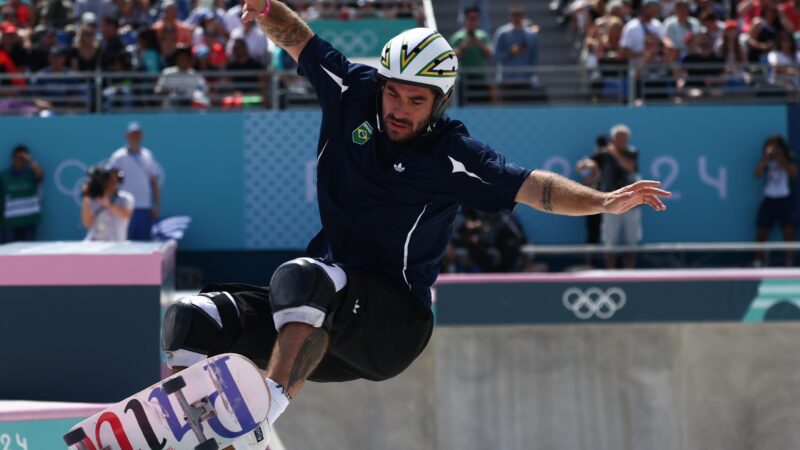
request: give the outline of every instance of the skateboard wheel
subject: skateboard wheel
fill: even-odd
[[[81,428],[77,428],[62,436],[67,446],[71,446],[76,444],[82,441],[86,436],[85,431]]]
[[[194,450],[218,450],[219,446],[215,439],[209,439],[195,447],[194,446]]]
[[[186,386],[185,381],[182,376],[179,376],[170,380],[169,380],[162,385],[162,387],[166,394],[169,395],[173,393],[178,391]]]

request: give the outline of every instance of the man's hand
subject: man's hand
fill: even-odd
[[[642,180],[607,194],[603,204],[606,213],[622,214],[641,204],[647,204],[657,211],[662,211],[667,208],[660,199],[670,197],[671,193],[658,188],[661,183],[657,181],[647,180]]]
[[[242,14],[241,18],[243,23],[247,23],[255,19],[264,9],[268,0],[245,0],[242,10]]]

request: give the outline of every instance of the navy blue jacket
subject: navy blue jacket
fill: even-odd
[[[321,38],[313,36],[299,57],[298,73],[308,79],[316,91],[323,113],[317,152],[317,191],[322,229],[305,250],[309,255],[350,267],[368,270],[430,303],[430,288],[438,276],[439,264],[452,234],[452,223],[461,204],[488,212],[508,211],[515,206],[515,195],[531,171],[505,161],[503,156],[470,136],[462,122],[443,117],[431,131],[406,144],[393,143],[378,127],[377,99],[379,88],[375,69],[364,65],[350,63],[342,54]]]

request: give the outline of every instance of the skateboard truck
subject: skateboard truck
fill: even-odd
[[[179,404],[185,415],[184,417],[190,425],[192,430],[200,443],[194,450],[218,450],[219,447],[215,439],[206,438],[201,427],[201,423],[216,415],[216,411],[207,396],[191,404],[188,403],[181,389],[186,386],[184,379],[179,376],[164,383],[163,388],[167,395],[174,394]]]

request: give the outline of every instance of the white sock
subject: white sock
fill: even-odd
[[[271,428],[277,419],[285,410],[289,403],[290,398],[284,388],[279,384],[269,378],[266,378],[266,382],[271,396],[271,403],[268,415],[268,422]]]

